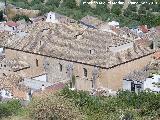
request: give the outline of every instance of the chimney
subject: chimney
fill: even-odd
[[[45,87],[43,83],[41,89],[43,92],[45,89]]]
[[[145,29],[148,29],[147,25],[145,25]]]

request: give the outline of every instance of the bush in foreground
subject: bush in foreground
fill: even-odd
[[[3,117],[7,117],[13,115],[13,114],[17,114],[19,109],[21,108],[21,105],[19,101],[17,100],[13,100],[9,101],[0,103],[0,119]]]
[[[35,120],[60,120],[76,120],[83,119],[84,117],[78,109],[67,99],[63,96],[62,96],[55,94],[53,95],[48,95],[44,97],[44,96],[40,98],[34,98],[30,105],[29,104],[30,117]]]

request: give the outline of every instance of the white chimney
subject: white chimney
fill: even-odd
[[[145,25],[145,28],[148,29],[148,27],[149,26]]]

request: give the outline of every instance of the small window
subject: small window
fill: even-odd
[[[5,53],[5,49],[4,47],[2,53]]]
[[[89,51],[91,53],[89,54],[94,54],[95,50],[93,49]]]
[[[41,42],[40,40],[40,44],[41,46]]]
[[[6,67],[6,65],[3,66]]]
[[[5,94],[7,96],[9,96],[9,92],[7,90]]]
[[[62,64],[59,63],[59,67],[61,73],[62,71]]]
[[[50,14],[50,20],[52,18]]]
[[[36,58],[36,65],[38,68],[38,60]]]
[[[83,68],[85,78],[86,76],[87,78],[87,69],[85,68]]]

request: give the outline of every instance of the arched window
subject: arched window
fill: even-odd
[[[83,68],[85,78],[86,76],[87,78],[87,69],[85,68]]]
[[[38,60],[36,58],[36,65],[38,68]]]
[[[59,67],[61,73],[62,71],[62,64],[59,63]]]

